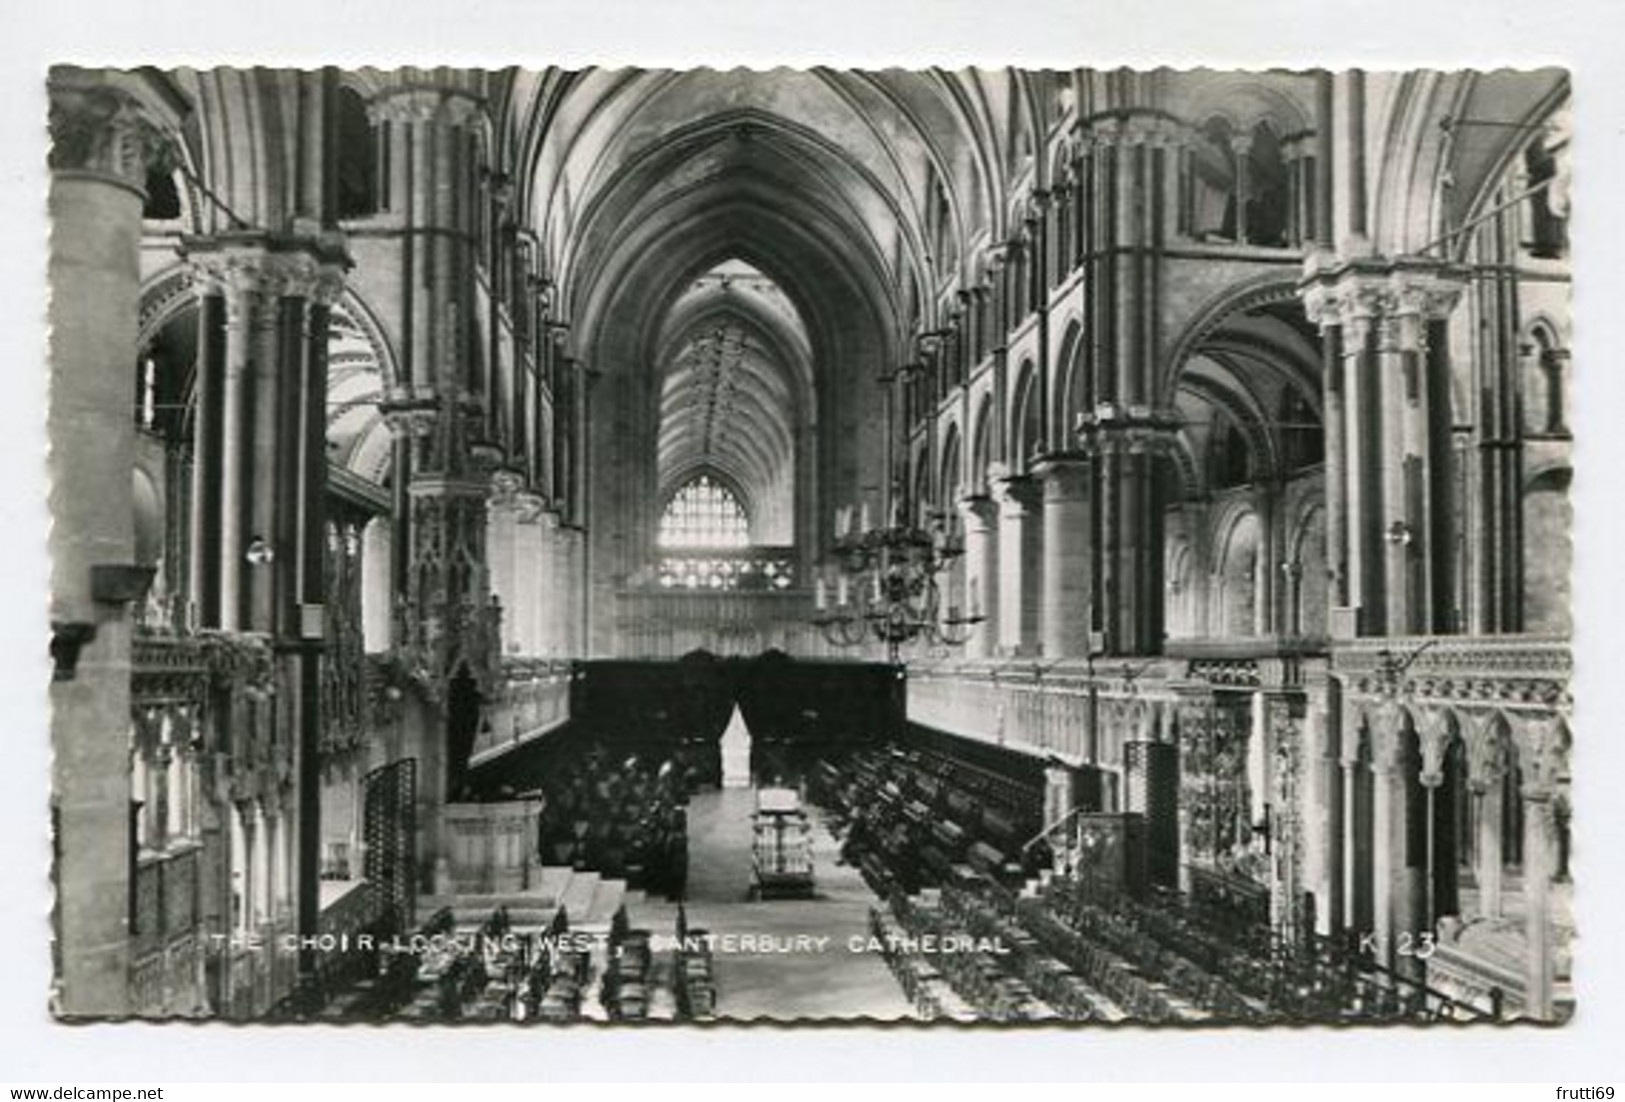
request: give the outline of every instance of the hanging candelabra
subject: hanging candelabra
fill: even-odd
[[[925,511],[925,526],[907,523],[907,504],[900,500],[889,525],[872,526],[868,505],[863,505],[858,524],[851,507],[838,510],[831,562],[833,581],[821,572],[815,582],[815,613],[812,621],[832,646],[853,647],[872,642],[885,643],[891,663],[898,663],[900,647],[919,640],[943,646],[959,646],[967,640],[970,628],[983,617],[962,615],[956,605],[944,608],[938,578],[963,552],[963,542],[950,513]]]

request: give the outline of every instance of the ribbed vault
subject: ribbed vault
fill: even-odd
[[[794,542],[794,483],[799,426],[812,399],[807,333],[787,296],[771,279],[741,260],[721,263],[695,281],[671,307],[661,334],[657,360],[661,377],[657,471],[661,500],[669,499],[686,481],[703,472],[720,474],[737,487],[751,518],[753,543],[785,545]]]

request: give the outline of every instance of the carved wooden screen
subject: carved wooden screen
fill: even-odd
[[[369,772],[363,782],[363,811],[365,846],[364,875],[375,894],[382,924],[387,932],[407,932],[415,922],[415,823],[416,759],[403,759]]]

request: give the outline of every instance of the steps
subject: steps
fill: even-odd
[[[599,873],[582,870],[573,872],[557,902],[565,909],[572,929],[580,928],[591,911],[594,895],[601,878]]]
[[[572,920],[572,924],[596,932],[601,929],[606,932],[616,911],[623,903],[626,890],[626,881],[617,879],[599,879],[594,887],[594,892],[589,908],[583,916],[579,924]]]

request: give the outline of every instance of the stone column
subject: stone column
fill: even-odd
[[[515,497],[515,555],[513,597],[505,612],[505,623],[509,623],[520,654],[532,657],[545,656],[539,609],[548,581],[545,571],[548,565],[543,554],[543,531],[541,520],[546,500],[536,491],[520,490]]]
[[[1305,779],[1300,795],[1300,820],[1303,837],[1305,886],[1316,896],[1316,930],[1325,935],[1343,927],[1343,787],[1339,756],[1341,711],[1337,683],[1321,669],[1304,678],[1307,691],[1306,737],[1304,765]]]
[[[538,594],[533,610],[535,629],[542,653],[551,658],[570,658],[565,642],[564,602],[562,595],[570,584],[564,550],[561,544],[560,517],[555,510],[545,507],[538,517],[538,539],[542,562]]]
[[[1344,858],[1343,811],[1344,793],[1338,751],[1337,709],[1312,695],[1309,716],[1312,780],[1305,788],[1300,816],[1305,831],[1306,879],[1317,900],[1316,926],[1319,933],[1328,935],[1343,926],[1343,885],[1341,869]]]
[[[522,483],[522,476],[509,468],[498,468],[492,475],[487,512],[487,542],[491,592],[501,606],[501,645],[503,654],[523,654],[521,622],[523,617],[520,598],[519,530],[516,495]]]
[[[321,602],[318,579],[323,568],[326,467],[326,356],[328,308],[341,292],[349,260],[337,235],[292,236],[246,231],[188,240],[185,251],[201,293],[199,424],[202,437],[195,462],[192,545],[203,552],[193,578],[199,586],[201,626],[297,635],[300,604]],[[268,555],[250,558],[256,546]]]
[[[1434,930],[1441,915],[1439,910],[1440,852],[1435,818],[1439,799],[1438,790],[1444,781],[1444,761],[1453,732],[1448,714],[1441,710],[1429,708],[1418,712],[1417,721],[1421,758],[1419,780],[1424,792],[1426,822],[1425,849],[1419,897],[1415,903],[1419,930]],[[1456,856],[1453,852],[1443,858],[1454,862]]]
[[[1362,635],[1421,634],[1449,628],[1450,577],[1448,497],[1451,430],[1449,422],[1449,363],[1442,346],[1444,325],[1467,279],[1462,271],[1420,258],[1361,257],[1347,260],[1311,259],[1302,292],[1307,314],[1325,330],[1337,327],[1344,360],[1341,378],[1328,374],[1328,395],[1339,382],[1343,421],[1341,436],[1329,425],[1328,438],[1338,437],[1328,453],[1329,506],[1340,497],[1341,523],[1328,522],[1328,534],[1347,539],[1348,596]]]
[[[1116,655],[1143,655],[1161,652],[1166,595],[1163,585],[1163,517],[1157,489],[1156,466],[1170,442],[1178,414],[1104,402],[1082,418],[1081,434],[1094,456],[1097,481],[1094,502],[1101,542],[1095,550],[1098,580],[1097,598],[1105,652]]]
[[[965,606],[969,616],[981,619],[972,627],[965,649],[966,657],[987,659],[996,653],[1000,622],[999,615],[1000,593],[998,571],[999,549],[995,525],[997,507],[990,498],[983,496],[965,497],[960,503],[964,529]]]
[[[1234,176],[1235,241],[1239,244],[1248,242],[1249,231],[1247,205],[1251,201],[1250,154],[1252,143],[1252,135],[1240,135],[1232,138],[1230,143]]]
[[[1569,775],[1570,732],[1562,716],[1548,715],[1523,719],[1516,734],[1523,780],[1522,796],[1525,804],[1524,871],[1525,892],[1526,988],[1525,1014],[1538,1020],[1550,1020],[1554,1017],[1555,940],[1550,911],[1550,882],[1555,870],[1555,799]]]
[[[1361,767],[1358,756],[1358,720],[1345,705],[1342,716],[1342,734],[1339,759],[1342,793],[1341,810],[1342,858],[1341,867],[1333,872],[1342,880],[1342,925],[1344,929],[1359,934],[1369,932],[1361,929],[1359,867],[1368,857],[1366,841],[1359,829],[1358,771]]]
[[[492,629],[488,574],[486,502],[491,471],[502,455],[487,435],[488,382],[475,323],[475,274],[478,262],[478,156],[485,111],[475,75],[441,69],[430,73],[404,70],[388,76],[370,104],[371,119],[389,138],[390,215],[407,231],[402,257],[403,316],[407,318],[400,379],[384,408],[408,422],[406,517],[398,551],[408,576],[398,588],[403,600],[403,646],[418,664],[438,677],[448,677],[465,661],[477,678],[484,678],[500,655],[501,641]]]
[[[585,530],[575,525],[562,525],[557,533],[559,548],[558,558],[562,577],[555,596],[554,607],[560,633],[562,657],[584,657],[588,644],[585,621],[586,586],[584,566]]]
[[[1551,850],[1554,844],[1553,793],[1547,788],[1525,785],[1521,793],[1524,803],[1525,961],[1526,1015],[1537,1020],[1550,1020],[1553,1016],[1553,942],[1549,894],[1552,871]]]
[[[98,73],[63,67],[50,73],[50,384],[48,408],[51,528],[52,707],[54,826],[57,839],[55,929],[60,967],[56,1006],[64,1016],[120,1016],[130,1011],[127,913],[131,890],[129,749],[131,642],[127,602],[135,597],[98,589],[93,577],[98,566],[135,566],[131,476],[136,438],[131,406],[138,350],[139,244],[147,167],[167,153],[167,142],[136,101]]]
[[[1085,656],[1089,653],[1093,570],[1092,539],[1092,507],[1093,469],[1086,458],[1067,455],[1051,455],[1037,463],[1037,472],[1043,484],[1043,555],[1042,648],[1045,656],[1054,659]]]
[[[1076,805],[1076,773],[1072,768],[1060,765],[1051,765],[1045,767],[1045,779],[1046,783],[1043,826],[1046,831],[1054,828],[1071,815]],[[1058,840],[1052,840],[1052,847]]]
[[[1406,720],[1404,710],[1395,703],[1378,705],[1369,715],[1373,730],[1373,808],[1374,834],[1372,860],[1373,878],[1373,928],[1379,962],[1390,968],[1397,965],[1397,937],[1400,932],[1414,933],[1401,925],[1408,909],[1401,895],[1401,883],[1405,865],[1405,807],[1404,778],[1401,772],[1401,746]]]
[[[1469,720],[1477,726],[1468,747],[1473,748],[1468,765],[1474,804],[1473,822],[1478,841],[1475,848],[1479,917],[1493,919],[1502,917],[1502,905],[1504,856],[1502,841],[1503,797],[1508,759],[1507,744],[1502,737],[1496,713],[1482,713]]]
[[[1040,487],[1032,477],[996,472],[992,476],[999,508],[998,542],[999,590],[999,651],[1010,656],[1031,656],[1038,651],[1040,582],[1042,543],[1041,519],[1038,515]]]

